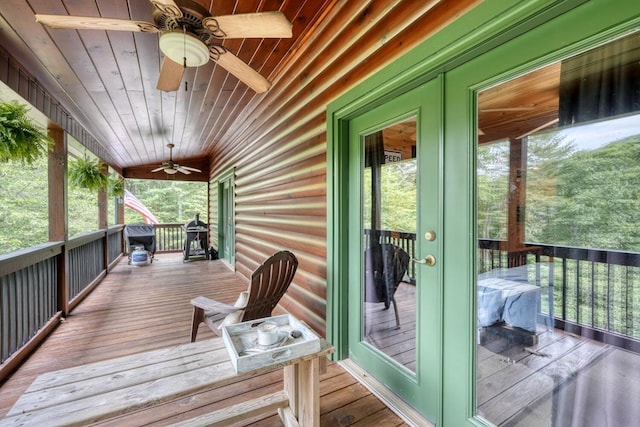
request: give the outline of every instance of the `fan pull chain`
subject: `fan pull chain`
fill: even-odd
[[[186,26],[183,26],[183,66],[186,70],[187,66],[186,49]]]
[[[184,53],[183,60],[183,66],[186,71],[187,66],[186,49],[186,26],[183,26],[183,44],[184,42],[183,51],[183,55]],[[185,79],[185,91],[188,91],[188,83]]]

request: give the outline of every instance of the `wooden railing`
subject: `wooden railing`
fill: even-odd
[[[184,228],[184,224],[179,224],[173,223],[171,224],[156,224],[154,225],[156,240],[156,252],[170,252],[183,251],[184,247],[184,243],[186,238]]]
[[[58,301],[60,289],[58,285],[59,271],[64,247],[62,243],[48,243],[0,256],[0,270],[2,274],[0,278],[0,362],[4,363],[8,358],[19,350],[43,328],[59,312]]]
[[[115,262],[122,254],[123,225],[74,237],[66,242],[53,242],[6,254],[0,256],[0,381],[20,363],[37,344],[43,340],[64,316],[88,294],[107,272],[109,265]]]
[[[529,282],[539,286],[546,291],[541,292],[541,312],[551,318],[555,327],[635,351],[640,353],[640,253],[528,243],[517,254],[526,266]],[[506,242],[482,239],[479,242],[478,273],[509,266],[514,258],[505,250]]]
[[[116,261],[120,258],[124,251],[123,233],[124,227],[123,225],[117,225],[109,228],[107,232],[107,245],[108,265],[110,266]]]
[[[395,231],[385,230],[375,230],[378,235],[377,242],[381,244],[390,243],[402,248],[413,260],[415,257],[415,251],[416,235],[415,233]],[[415,263],[409,262],[407,273],[411,283],[415,284]],[[364,229],[365,241],[365,248],[370,246],[373,233],[371,229]]]
[[[103,240],[105,235],[104,231],[98,231],[76,237],[68,241],[67,246],[68,270],[67,274],[68,280],[68,295],[69,301],[73,301],[77,296],[81,295],[83,291],[95,281],[101,279],[106,272],[105,263],[104,244]]]

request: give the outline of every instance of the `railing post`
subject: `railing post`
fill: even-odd
[[[57,301],[58,311],[62,312],[62,317],[67,317],[69,313],[69,305],[68,278],[69,265],[68,258],[68,249],[66,243],[62,249],[61,253],[57,257],[57,263],[58,303]]]

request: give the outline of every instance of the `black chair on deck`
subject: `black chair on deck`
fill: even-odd
[[[402,281],[408,268],[410,257],[404,249],[392,244],[387,243],[383,244],[374,244],[365,251],[365,302],[376,303],[384,303],[387,310],[393,302],[396,321],[396,329],[400,329],[400,324],[398,310],[394,295],[399,285]]]

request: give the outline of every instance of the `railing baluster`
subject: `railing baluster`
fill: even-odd
[[[607,342],[640,352],[640,309],[636,310],[635,306],[640,298],[640,253],[528,243],[524,246],[531,246],[548,257],[548,292],[550,316],[555,322],[554,326],[578,333],[582,330],[594,337]],[[478,272],[482,273],[494,268],[504,266],[497,260],[504,261],[508,252],[497,249],[507,243],[495,240],[481,239],[477,242],[480,253],[478,260]],[[536,285],[543,286],[541,269],[543,258],[536,256]],[[560,262],[560,269],[556,277],[555,261]],[[532,252],[526,255],[531,262],[534,257]],[[556,283],[562,286],[556,294],[555,287]]]

